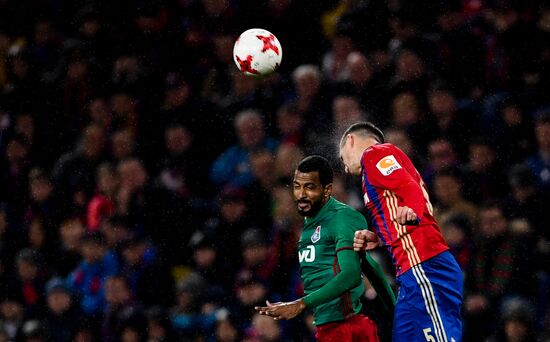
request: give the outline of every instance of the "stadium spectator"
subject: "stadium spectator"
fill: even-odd
[[[495,322],[491,320],[491,311],[497,309],[508,296],[523,296],[529,299],[533,294],[534,288],[525,285],[534,281],[534,275],[532,271],[533,264],[525,264],[532,256],[532,251],[528,250],[525,239],[511,238],[509,223],[500,204],[496,203],[488,203],[481,208],[479,229],[474,237],[474,250],[472,256],[472,262],[467,272],[470,276],[466,278],[466,287],[464,304],[466,329],[468,333],[464,338],[471,339],[488,336],[489,332],[495,328]]]
[[[325,95],[326,90],[323,88],[321,71],[318,66],[308,64],[297,67],[292,73],[292,80],[294,88],[293,101],[298,111],[305,118],[305,127],[309,128],[315,135],[314,142],[320,141],[317,135],[325,135],[328,128],[321,124],[323,122],[329,122],[330,118],[327,108],[329,103],[325,102],[329,99]]]
[[[537,143],[537,147],[536,154],[529,157],[526,161],[527,164],[536,176],[539,184],[544,192],[549,195],[550,191],[550,114],[546,112],[542,112],[536,119],[535,128],[535,135]]]
[[[219,310],[216,314],[216,324],[215,337],[217,341],[224,342],[235,342],[242,341],[241,332],[238,328],[238,323],[236,322],[234,317],[229,314],[228,310],[224,308]]]
[[[512,299],[503,305],[501,319],[497,331],[487,339],[488,342],[505,341],[518,341],[533,342],[539,340],[535,333],[535,324],[534,309],[529,302],[519,299]]]
[[[178,339],[192,339],[205,333],[213,332],[215,321],[215,312],[203,313],[203,305],[208,299],[205,292],[205,283],[203,278],[199,275],[195,273],[190,273],[177,284],[175,305],[170,309],[170,319]]]
[[[448,170],[443,170],[436,173],[433,181],[434,201],[434,216],[437,220],[442,222],[450,216],[458,214],[465,216],[472,226],[478,223],[478,217],[477,209],[472,202],[465,199],[462,192],[460,175],[456,170],[450,169]]]
[[[467,270],[470,264],[473,246],[472,235],[472,225],[468,218],[460,214],[455,214],[447,217],[442,223],[441,227],[442,233],[450,248],[451,252],[455,257],[460,266],[463,271]]]
[[[105,132],[101,126],[95,125],[90,125],[85,128],[81,135],[81,145],[77,145],[74,150],[65,154],[58,159],[52,171],[52,176],[56,194],[63,205],[69,208],[73,208],[80,214],[81,207],[85,206],[86,202],[92,195],[95,189],[95,170],[100,163],[104,160],[104,151],[106,140]]]
[[[108,277],[116,274],[119,268],[118,261],[113,252],[106,249],[104,237],[98,232],[89,232],[82,236],[80,244],[80,248],[82,259],[79,265],[71,273],[67,279],[68,286],[76,295],[80,297],[80,304],[83,314],[90,317],[101,317],[106,304],[104,285]]]
[[[141,320],[142,324],[144,323],[144,319],[140,304],[135,302],[127,279],[122,276],[111,276],[105,279],[103,293],[104,291],[106,304],[101,325],[101,332],[100,336],[102,341],[119,341],[121,337],[125,332],[125,329],[130,322]],[[141,329],[146,329],[143,325]]]
[[[50,265],[54,263],[57,258],[57,251],[55,243],[56,237],[51,230],[46,227],[40,218],[36,218],[26,227],[27,235],[27,243],[29,248],[39,253],[43,257],[45,273],[49,273]]]
[[[223,112],[222,115],[218,115],[218,118],[224,127],[234,122],[238,113],[247,109],[250,108],[264,109],[264,100],[261,93],[258,80],[247,76],[236,70],[234,69],[230,70],[231,82],[230,91],[221,102],[219,106]],[[229,142],[235,135],[233,134],[225,134],[221,141]]]
[[[108,249],[113,250],[118,250],[121,245],[125,242],[132,238],[136,233],[128,226],[128,222],[124,218],[116,214],[105,218],[101,222],[100,227],[100,231],[103,235]]]
[[[332,132],[332,140],[336,137],[340,136],[347,127],[351,124],[358,121],[363,121],[367,119],[367,115],[361,106],[358,99],[351,96],[345,96],[341,95],[334,97],[332,104],[332,117],[334,124],[334,132]]]
[[[250,165],[254,180],[246,190],[249,194],[247,198],[249,207],[255,207],[254,216],[259,226],[270,226],[272,221],[271,214],[272,194],[271,194],[275,180],[275,160],[273,153],[269,151],[257,151],[250,156]]]
[[[278,108],[277,115],[277,129],[279,133],[279,138],[281,145],[288,144],[293,144],[301,146],[306,142],[306,138],[304,130],[304,117],[298,111],[297,107],[291,103],[285,103]]]
[[[210,174],[210,178],[213,183],[220,185],[229,185],[241,187],[250,185],[253,179],[252,173],[250,169],[250,154],[259,149],[265,149],[269,151],[274,151],[277,147],[277,143],[273,138],[265,136],[265,130],[264,121],[261,114],[257,111],[253,110],[246,110],[239,113],[235,119],[234,126],[239,142],[229,148],[213,163]]]
[[[10,206],[10,210],[14,211],[15,217],[21,218],[24,212],[26,205],[28,190],[28,174],[31,167],[31,161],[29,158],[29,147],[24,137],[20,135],[13,135],[7,142],[3,160],[0,163],[0,190],[0,198]]]
[[[171,324],[168,315],[167,311],[162,308],[163,307],[153,306],[145,312],[145,314],[147,321],[147,337],[148,341],[162,342],[163,341],[169,341],[175,338]]]
[[[87,105],[89,119],[91,123],[96,124],[102,126],[105,131],[112,134],[112,114],[111,110],[107,101],[104,97],[96,97],[91,99]]]
[[[213,191],[207,186],[208,182],[207,171],[209,165],[206,165],[207,158],[203,161],[201,155],[204,151],[199,151],[198,142],[188,128],[180,124],[174,124],[166,127],[164,133],[164,138],[166,153],[160,166],[161,168],[156,180],[158,185],[174,193],[184,201],[191,201],[208,195]]]
[[[59,222],[58,204],[54,196],[54,190],[52,182],[50,178],[42,168],[33,168],[29,173],[29,204],[27,207],[25,214],[25,222],[28,223],[35,219],[40,219],[45,226],[47,232],[51,237],[51,233]]]
[[[73,341],[80,319],[80,315],[71,292],[64,280],[60,278],[51,278],[46,284],[47,312],[45,316],[44,322],[48,331],[48,335],[55,341],[66,342]]]
[[[82,236],[85,234],[86,230],[83,224],[78,218],[73,217],[63,221],[58,228],[59,243],[58,247],[58,260],[55,260],[52,266],[57,276],[65,277],[78,266],[81,259],[80,248]]]
[[[304,153],[303,149],[298,146],[290,144],[281,144],[277,149],[275,156],[275,177],[278,179],[291,179],[293,175],[296,166],[299,162],[304,157]]]
[[[19,298],[13,293],[5,293],[0,304],[0,320],[2,327],[6,334],[9,340],[15,340],[21,337],[22,332],[22,328],[24,321],[24,310]]]
[[[414,93],[410,91],[406,91],[398,94],[394,97],[391,106],[391,117],[390,126],[394,129],[400,129],[404,130],[414,145],[418,153],[425,154],[429,142],[434,139],[435,120],[432,115],[426,112],[419,100],[418,96]]]
[[[428,186],[432,185],[434,176],[439,171],[459,166],[459,161],[453,146],[446,138],[439,138],[430,142],[428,146],[428,163],[424,166],[424,170],[422,170],[422,177]]]
[[[386,89],[375,79],[374,74],[375,71],[371,61],[361,52],[356,51],[350,53],[346,59],[346,69],[350,71],[348,77],[336,85],[336,92],[348,93],[359,100],[363,109],[375,120],[385,123],[384,113],[387,99]]]
[[[283,334],[282,328],[280,323],[274,320],[269,317],[261,315],[257,313],[252,318],[252,326],[245,331],[245,337],[242,341],[251,342],[257,342],[261,341],[270,342],[279,341],[283,342],[288,340]]]
[[[173,287],[173,283],[167,268],[160,258],[157,248],[143,236],[135,235],[119,244],[119,250],[122,257],[120,268],[120,274],[126,278],[132,298],[139,298],[140,302],[146,306],[159,305],[168,306],[172,301]]]
[[[547,237],[548,233],[544,227],[544,222],[547,222],[548,211],[544,210],[545,200],[542,196],[543,193],[537,188],[537,181],[535,176],[527,166],[523,164],[518,164],[511,167],[508,174],[508,182],[511,189],[511,194],[507,196],[505,204],[508,217],[512,219],[526,219],[535,230],[534,235],[540,237]]]
[[[240,241],[241,241],[242,265],[241,269],[237,271],[237,276],[244,274],[250,274],[264,283],[271,285],[271,280],[277,259],[272,248],[271,249],[263,231],[257,228],[249,228],[241,235]]]
[[[458,96],[474,96],[481,91],[480,87],[483,77],[484,51],[483,39],[470,30],[468,26],[469,22],[462,10],[462,5],[460,1],[454,0],[451,0],[440,3],[441,8],[437,16],[438,37],[436,41],[440,62],[438,66],[438,71],[442,77],[456,92]]]
[[[45,304],[44,287],[47,275],[44,271],[44,262],[43,257],[35,250],[28,248],[24,248],[17,253],[16,260],[17,277],[11,291],[17,291],[20,298],[21,298],[25,314],[25,318],[39,318],[44,314]]]
[[[429,109],[435,121],[435,127],[432,127],[432,133],[438,137],[448,139],[455,148],[459,158],[463,159],[466,155],[466,145],[461,143],[464,136],[470,137],[479,133],[477,125],[470,124],[477,119],[474,114],[459,107],[456,95],[447,85],[435,83],[427,92],[427,96]]]
[[[88,230],[96,231],[100,229],[100,224],[103,219],[114,214],[116,207],[115,199],[119,183],[118,176],[115,169],[111,164],[103,163],[97,169],[96,183],[97,185],[97,193],[90,199],[87,209],[86,222]]]
[[[425,161],[419,160],[418,156],[422,154],[413,147],[412,141],[408,135],[405,130],[389,128],[385,131],[385,135],[386,141],[393,144],[403,151],[404,153],[408,155],[415,165],[418,165],[419,170],[422,170],[424,167]]]
[[[265,305],[267,299],[270,298],[269,287],[267,283],[266,283],[256,276],[248,272],[244,272],[238,275],[234,285],[234,288],[237,301],[235,307],[231,307],[231,312],[235,313],[239,320],[241,329],[246,329],[250,327],[252,323],[252,319],[255,314],[255,307],[261,305]]]
[[[433,77],[427,69],[426,62],[421,55],[416,49],[406,48],[398,52],[395,58],[395,73],[389,92],[394,95],[405,91],[412,91],[417,95],[421,103],[426,103],[425,98]]]
[[[191,265],[195,273],[201,276],[203,280],[207,283],[208,292],[211,299],[217,301],[223,301],[223,299],[231,289],[233,282],[235,265],[230,263],[230,259],[225,258],[221,252],[223,243],[216,241],[216,235],[211,231],[202,231],[198,230],[193,233],[189,242],[189,246],[191,250]]]
[[[331,40],[331,49],[323,56],[322,63],[322,70],[325,77],[329,82],[335,82],[343,80],[350,77],[349,71],[347,68],[347,56],[356,50],[356,45],[351,37],[343,32],[338,32]]]
[[[113,132],[111,136],[110,143],[111,158],[114,163],[118,163],[126,159],[136,157],[136,140],[134,135],[131,131],[127,130],[119,130]]]
[[[528,118],[521,105],[516,101],[510,99],[503,102],[500,109],[500,115],[502,128],[494,127],[493,132],[488,132],[490,136],[495,134],[495,151],[501,162],[510,165],[522,162],[525,157],[533,152],[534,140],[531,132],[533,131],[532,122]]]
[[[494,146],[488,141],[482,138],[472,139],[468,147],[468,161],[463,165],[462,169],[465,179],[469,180],[465,184],[464,191],[467,197],[476,202],[483,202],[492,199],[502,199],[508,191],[506,179],[506,174],[502,172],[502,165],[496,157],[496,152]]]

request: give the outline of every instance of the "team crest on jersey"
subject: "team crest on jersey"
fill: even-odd
[[[321,226],[318,226],[313,234],[312,233],[311,240],[314,244],[315,243],[319,241],[321,237]]]
[[[388,176],[389,175],[396,170],[402,168],[393,155],[389,155],[381,159],[376,165],[376,166],[379,170],[384,176]]]

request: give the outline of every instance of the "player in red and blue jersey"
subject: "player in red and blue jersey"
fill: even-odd
[[[368,249],[380,244],[387,247],[396,266],[397,280],[400,287],[394,314],[393,341],[460,341],[462,334],[462,321],[460,313],[463,289],[463,276],[461,270],[448,247],[433,216],[432,206],[423,180],[409,158],[397,147],[384,141],[384,134],[375,126],[369,122],[355,123],[345,131],[340,144],[340,155],[347,173],[362,177],[362,189],[370,225],[376,231],[362,230],[355,233],[354,246],[355,250]]]

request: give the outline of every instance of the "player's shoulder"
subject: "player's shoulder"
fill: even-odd
[[[364,219],[364,216],[358,211],[352,207],[348,205],[333,198],[332,201],[332,211],[333,217],[337,218],[348,219]]]
[[[371,146],[364,151],[362,157],[363,163],[376,163],[382,158],[393,155],[400,156],[402,153],[396,146],[390,143],[383,143],[381,144],[376,144]]]

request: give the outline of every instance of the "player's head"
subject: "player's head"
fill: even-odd
[[[363,151],[370,146],[375,144],[384,142],[384,135],[382,131],[373,124],[369,122],[361,122],[351,125],[344,133],[340,142],[340,158],[344,164],[346,173],[354,175],[361,175],[361,159]]]
[[[293,182],[293,193],[297,206],[297,210],[300,215],[310,217],[315,216],[330,197],[332,190],[333,172],[328,160],[323,157],[316,155],[306,157],[300,162],[295,172]]]

